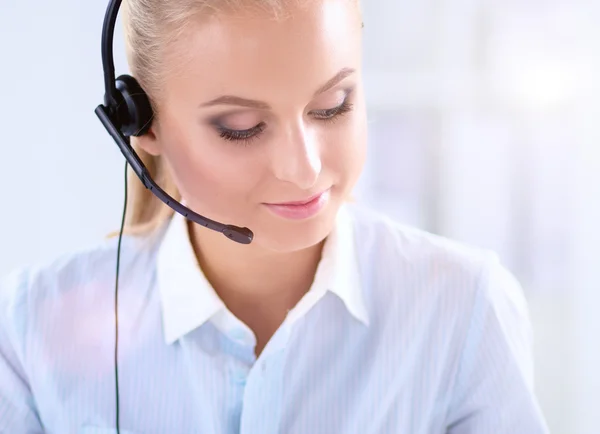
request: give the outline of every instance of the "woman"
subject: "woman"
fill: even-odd
[[[113,358],[113,292],[116,240],[57,259],[51,263],[14,272],[3,280],[0,295],[0,431],[11,433],[115,433],[118,418],[121,433],[528,433],[548,432],[533,392],[530,325],[526,303],[519,285],[491,253],[464,246],[400,224],[347,203],[365,160],[366,118],[361,73],[361,15],[356,0],[203,0],[189,1],[129,0],[123,5],[129,66],[151,100],[156,115],[149,132],[133,141],[153,175],[168,192],[211,219],[253,229],[254,241],[249,245],[238,244],[173,214],[132,177],[128,230],[122,246],[119,298],[119,400],[116,404]]]

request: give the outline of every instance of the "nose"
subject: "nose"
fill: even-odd
[[[295,127],[290,129],[274,147],[273,170],[276,178],[282,181],[291,183],[303,190],[308,190],[316,184],[322,169],[322,164],[319,143],[313,132],[302,127]]]

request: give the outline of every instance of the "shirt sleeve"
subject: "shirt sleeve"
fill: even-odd
[[[23,324],[26,319],[25,314],[26,308],[25,304],[27,287],[20,283],[24,280],[21,274],[14,273],[0,281],[0,433],[38,434],[44,432],[35,408],[33,396],[28,384],[20,355],[22,346],[21,340],[17,332],[17,323]]]
[[[500,264],[498,257],[494,253],[484,268],[480,287],[475,299],[472,315],[450,404],[446,427],[448,434],[544,434],[549,432],[534,392],[533,356],[532,352],[533,336],[527,303],[521,287],[513,275]]]

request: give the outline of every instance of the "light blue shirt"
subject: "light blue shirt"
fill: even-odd
[[[207,434],[437,434],[535,434],[548,432],[533,390],[532,337],[528,308],[520,286],[492,252],[476,249],[394,222],[378,214],[350,205],[343,207],[328,239],[311,289],[292,310],[257,359],[254,354],[255,337],[250,329],[230,313],[200,271],[189,239],[185,220],[177,214],[152,236],[123,238],[119,295],[119,344],[120,416],[122,433]],[[114,328],[114,285],[117,239],[110,239],[92,248],[56,259],[49,263],[16,271],[2,280],[0,294],[0,432],[12,434],[51,433],[115,433]]]

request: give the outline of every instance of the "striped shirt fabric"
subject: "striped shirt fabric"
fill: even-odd
[[[378,213],[350,204],[343,206],[326,244],[311,288],[288,315],[257,359],[254,333],[228,310],[200,270],[189,238],[185,219],[177,214],[150,236],[123,238],[119,294],[119,401],[121,434],[194,434],[444,434],[536,434],[549,432],[534,393],[532,351],[533,337],[527,303],[520,285],[493,252],[468,246],[398,223]],[[17,270],[2,278],[0,290],[0,432],[10,434],[116,434],[114,359],[114,285],[117,239],[107,239],[90,248]]]

